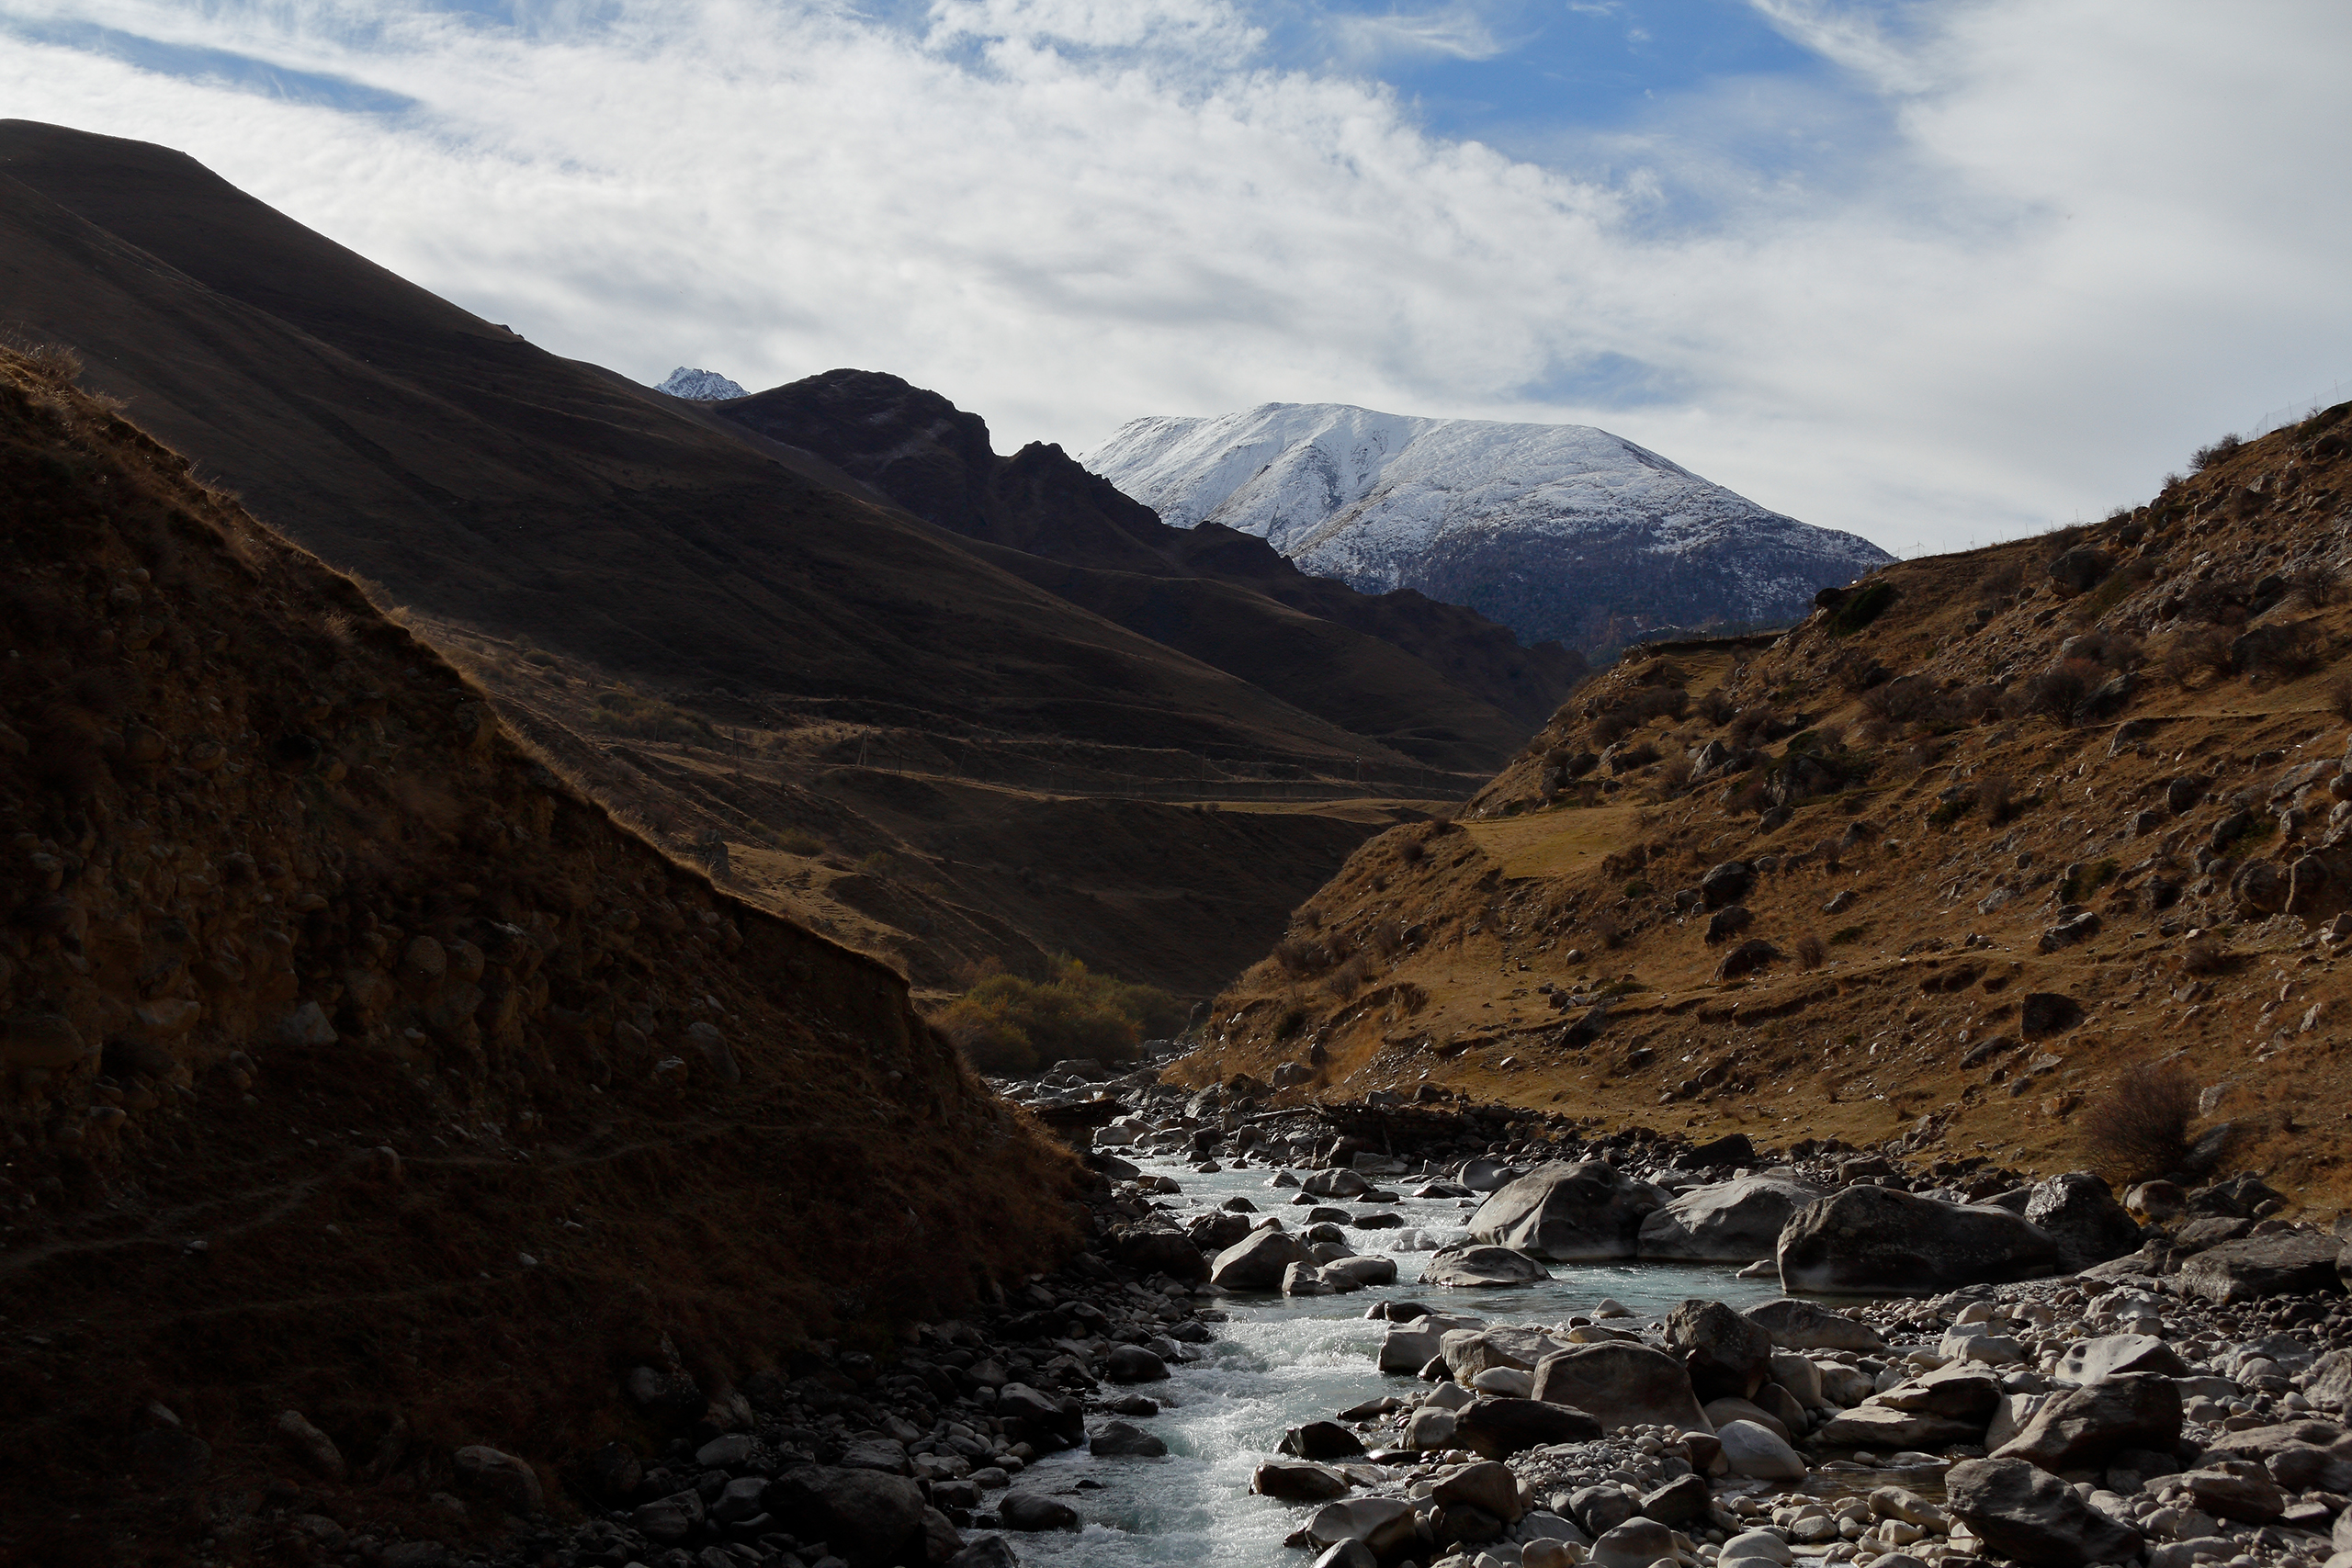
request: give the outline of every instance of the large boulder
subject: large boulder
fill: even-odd
[[[1744,1315],[1764,1327],[1777,1348],[1788,1350],[1845,1350],[1870,1353],[1886,1350],[1887,1341],[1872,1326],[1815,1303],[1794,1298],[1780,1298],[1746,1309]]]
[[[2341,1237],[2312,1232],[2290,1232],[2231,1241],[2209,1248],[2187,1259],[2165,1284],[2182,1296],[2223,1304],[2282,1294],[2342,1294],[2346,1290],[2336,1265],[2345,1245]]]
[[[1391,1325],[1384,1337],[1377,1358],[1378,1370],[1385,1373],[1412,1375],[1441,1353],[1443,1333],[1410,1325]]]
[[[2109,1459],[2127,1449],[2169,1453],[2180,1440],[2183,1416],[2178,1385],[2159,1373],[2131,1373],[2057,1393],[2042,1404],[2018,1435],[1997,1449],[1994,1457],[2024,1460],[2052,1472],[2104,1469]]]
[[[1593,1414],[1611,1425],[1668,1425],[1690,1432],[1711,1433],[1713,1428],[1696,1397],[1682,1362],[1665,1353],[1640,1344],[1616,1342],[1577,1346],[1544,1358],[1535,1368],[1533,1397]]]
[[[2170,1344],[2156,1337],[2142,1334],[2116,1334],[2076,1342],[2070,1346],[2051,1375],[2057,1381],[2075,1385],[2091,1384],[2129,1373],[2151,1372],[2174,1377],[2188,1376],[2188,1365]]]
[[[1207,1261],[1194,1237],[1171,1226],[1136,1227],[1114,1234],[1111,1247],[1122,1262],[1142,1273],[1165,1273],[1180,1281],[1195,1282],[1207,1279]]]
[[[1990,1419],[2003,1393],[1997,1371],[1980,1365],[1959,1360],[1894,1386],[1867,1402],[1895,1409],[1983,1423]]]
[[[1797,1210],[1823,1196],[1819,1190],[1808,1184],[1784,1177],[1751,1177],[1688,1190],[1644,1218],[1636,1236],[1641,1258],[1747,1262],[1772,1257],[1780,1235]]]
[[[1535,1328],[1499,1325],[1488,1328],[1450,1331],[1442,1337],[1440,1353],[1456,1382],[1467,1384],[1480,1372],[1496,1367],[1531,1371],[1543,1357],[1568,1348],[1563,1341]]]
[[[1581,1409],[1534,1399],[1480,1396],[1455,1413],[1454,1442],[1488,1460],[1501,1460],[1529,1448],[1596,1439],[1604,1433],[1600,1421]]]
[[[1315,1263],[1305,1244],[1289,1233],[1269,1228],[1252,1233],[1249,1237],[1219,1253],[1210,1268],[1210,1281],[1224,1290],[1242,1292],[1278,1292],[1282,1287],[1285,1269],[1293,1263]]]
[[[1767,1481],[1803,1481],[1808,1470],[1803,1458],[1785,1438],[1759,1423],[1735,1419],[1716,1428],[1728,1474],[1734,1477]]]
[[[1695,1299],[1685,1301],[1668,1314],[1663,1323],[1667,1347],[1683,1359],[1695,1396],[1702,1403],[1723,1397],[1747,1399],[1755,1394],[1769,1377],[1773,1344],[1770,1335],[1759,1325],[1720,1302]]]
[[[2056,1240],[2069,1271],[2080,1270],[2135,1250],[2141,1244],[2140,1227],[2116,1198],[2105,1180],[2087,1171],[2053,1176],[2033,1187],[2023,1217],[2052,1235]]]
[[[1311,1461],[1275,1459],[1261,1462],[1253,1472],[1250,1490],[1255,1494],[1286,1501],[1327,1501],[1343,1495],[1351,1484],[1343,1473],[1328,1466]]]
[[[1306,1528],[1307,1538],[1317,1547],[1329,1548],[1345,1541],[1361,1541],[1376,1558],[1387,1556],[1414,1539],[1415,1510],[1410,1503],[1399,1498],[1371,1497],[1333,1502],[1316,1512]]]
[[[1076,1510],[1055,1497],[1023,1491],[1007,1491],[998,1503],[998,1515],[1006,1528],[1032,1533],[1052,1530],[1080,1531],[1081,1520]]]
[[[1713,910],[1741,903],[1755,883],[1754,868],[1746,863],[1728,862],[1716,864],[1702,876],[1698,886],[1704,908]]]
[[[2056,1242],[2040,1228],[2002,1208],[1942,1201],[1877,1186],[1855,1186],[1807,1205],[1792,1218],[1780,1238],[1776,1254],[1783,1289],[1826,1292],[1920,1292],[2046,1277],[2065,1271],[2064,1260]]]
[[[1640,1227],[1648,1214],[1666,1204],[1667,1196],[1655,1187],[1626,1178],[1603,1160],[1547,1163],[1493,1192],[1472,1215],[1467,1227],[1476,1241],[1516,1249],[1541,1259],[1564,1262],[1610,1260],[1637,1256]]]
[[[810,1465],[785,1470],[765,1490],[766,1509],[776,1517],[779,1529],[805,1540],[822,1540],[853,1568],[888,1568],[888,1564],[924,1561],[924,1497],[916,1481],[876,1471]]]
[[[1964,1461],[1946,1472],[1948,1510],[2000,1555],[2030,1568],[2081,1568],[2091,1562],[2124,1561],[2138,1551],[2143,1542],[2140,1531],[2088,1506],[2067,1483],[2021,1460],[1992,1458]]]
[[[1451,1246],[1430,1255],[1419,1282],[1427,1285],[1463,1288],[1498,1287],[1528,1283],[1550,1278],[1549,1269],[1525,1254],[1505,1247],[1473,1244]]]
[[[1671,1528],[1658,1520],[1634,1517],[1598,1536],[1589,1559],[1594,1568],[1645,1568],[1661,1560],[1676,1560],[1677,1553]]]

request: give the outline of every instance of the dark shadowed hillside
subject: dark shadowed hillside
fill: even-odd
[[[453,1450],[482,1443],[541,1465],[635,1421],[616,1389],[637,1369],[726,1417],[735,1382],[811,1336],[961,1303],[1050,1259],[1066,1242],[1068,1164],[973,1078],[886,967],[718,890],[636,838],[512,743],[481,694],[344,580],[186,473],[186,461],[71,386],[65,363],[0,356],[0,809],[15,836],[0,857],[0,1551],[25,1562],[113,1562],[134,1537],[166,1553],[204,1535],[243,1562],[263,1482],[285,1472],[289,1409],[342,1457],[294,1456],[354,1524],[450,1487]]]

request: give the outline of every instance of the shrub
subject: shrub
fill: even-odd
[[[1848,945],[1859,942],[1864,936],[1864,928],[1859,925],[1849,925],[1834,931],[1828,939],[1829,945]]]
[[[1846,637],[1865,628],[1882,615],[1894,602],[1896,592],[1892,584],[1881,581],[1868,583],[1847,596],[1830,615],[1827,628],[1834,637]]]
[[[1826,945],[1816,933],[1808,931],[1797,939],[1794,945],[1796,956],[1802,968],[1807,970],[1819,969],[1826,961]]]
[[[1326,990],[1337,1000],[1345,1003],[1362,990],[1370,978],[1373,963],[1360,952],[1334,969],[1324,982]]]
[[[1398,847],[1398,858],[1401,863],[1408,866],[1419,863],[1426,857],[1425,846],[1417,839],[1407,838]]]
[[[2211,975],[2224,972],[2233,966],[2233,955],[2222,942],[2211,936],[2200,936],[2190,939],[2185,945],[2180,955],[2180,967],[2184,973],[2195,976]]]
[[[813,835],[797,828],[786,828],[775,832],[772,837],[773,847],[784,852],[803,857],[813,857],[822,852],[824,847],[821,841]]]
[[[2210,444],[2198,448],[2191,454],[2190,466],[2193,472],[2201,472],[2227,459],[2244,445],[2243,439],[2234,434],[2227,434]]]
[[[2182,633],[2169,644],[2159,669],[2162,676],[2185,690],[2200,675],[2225,676],[2232,671],[2231,640],[2224,633],[2211,627],[2200,627]]]
[[[1589,923],[1590,931],[1605,948],[1614,949],[1622,945],[1627,933],[1623,923],[1611,912],[1603,911],[1595,915]]]
[[[2022,807],[2017,796],[2015,780],[2004,772],[1989,772],[1978,776],[1975,792],[1976,803],[1984,809],[1990,823],[1997,827],[2010,820]]]
[[[2077,708],[2098,684],[2098,666],[2087,659],[2069,659],[2027,680],[2009,694],[2004,704],[2009,716],[2019,717],[2033,715],[2047,716],[2062,728],[2071,727]]]
[[[2352,723],[2352,671],[2336,676],[2327,688],[2327,700],[2330,710],[2342,720]]]
[[[2198,1092],[2194,1080],[2178,1064],[2140,1064],[2124,1069],[2105,1096],[2091,1106],[2078,1122],[2095,1158],[2122,1180],[2147,1179],[2183,1168],[2189,1152],[2188,1128],[2196,1114]]]
[[[616,688],[597,694],[588,721],[601,730],[635,739],[677,742],[707,741],[716,739],[716,731],[706,719],[667,703]]]
[[[2021,558],[2013,555],[1989,564],[1987,571],[1975,584],[1979,602],[1990,604],[2007,600],[2024,586],[2026,579],[2025,562]]]
[[[2120,869],[2117,862],[2110,858],[2103,858],[2096,863],[2076,866],[2071,870],[2061,885],[2061,900],[2069,903],[2078,902],[2112,880]]]
[[[1030,1072],[1069,1056],[1114,1061],[1125,1058],[1141,1037],[1170,1033],[1182,1022],[1183,1009],[1168,992],[1091,972],[1076,958],[1061,953],[1049,961],[1048,978],[1037,983],[1011,974],[989,976],[934,1014],[933,1020],[979,1071],[999,1077]]]

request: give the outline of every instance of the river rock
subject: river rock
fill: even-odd
[[[1076,1398],[1053,1396],[1023,1383],[1007,1382],[1000,1387],[992,1411],[997,1417],[1023,1422],[1033,1431],[1045,1433],[1067,1446],[1084,1441],[1083,1406]]]
[[[1114,1420],[1105,1423],[1090,1436],[1089,1451],[1096,1457],[1164,1457],[1169,1451],[1166,1443],[1154,1434],[1124,1420]]]
[[[1535,1368],[1534,1398],[1550,1403],[1567,1405],[1605,1419],[1610,1425],[1664,1425],[1705,1434],[1712,1431],[1682,1364],[1671,1356],[1644,1345],[1621,1342],[1576,1346],[1544,1358]]]
[[[1694,1394],[1702,1402],[1722,1397],[1748,1398],[1759,1389],[1769,1376],[1773,1343],[1767,1330],[1720,1302],[1691,1299],[1674,1308],[1664,1319],[1664,1335],[1668,1349],[1682,1358]]]
[[[1720,1397],[1709,1401],[1702,1406],[1703,1412],[1718,1431],[1727,1423],[1744,1421],[1758,1425],[1785,1442],[1792,1442],[1796,1432],[1803,1427],[1802,1416],[1794,1427],[1781,1416],[1748,1400],[1734,1397]]]
[[[1353,1169],[1342,1168],[1317,1171],[1306,1177],[1301,1184],[1303,1192],[1307,1195],[1345,1201],[1359,1198],[1371,1190],[1371,1184]]]
[[[1677,1557],[1671,1528],[1647,1517],[1635,1517],[1615,1526],[1596,1539],[1589,1561],[1597,1568],[1648,1568],[1662,1559],[1674,1561]]]
[[[1394,1284],[1398,1275],[1396,1258],[1384,1255],[1352,1255],[1335,1259],[1323,1266],[1327,1275],[1335,1272],[1354,1280],[1360,1286],[1374,1287]]]
[[[1362,1457],[1365,1451],[1360,1439],[1349,1428],[1332,1421],[1316,1421],[1288,1429],[1280,1446],[1280,1451],[1288,1456],[1317,1461]]]
[[[1776,1564],[1785,1568],[1793,1562],[1793,1553],[1788,1542],[1776,1531],[1759,1529],[1744,1531],[1731,1536],[1723,1545],[1718,1560],[1721,1564],[1746,1560],[1752,1562]]]
[[[1771,1481],[1802,1481],[1807,1473],[1807,1465],[1790,1442],[1756,1422],[1736,1419],[1717,1427],[1715,1434],[1730,1475],[1747,1479]]]
[[[1744,1314],[1763,1327],[1777,1347],[1788,1350],[1825,1349],[1874,1352],[1886,1350],[1886,1340],[1871,1325],[1809,1301],[1784,1297],[1746,1309]]]
[[[2316,1233],[2290,1232],[2245,1238],[2212,1247],[2185,1260],[2166,1286],[2185,1297],[2223,1304],[2282,1294],[2340,1294],[2345,1290],[2336,1267],[2345,1244],[2340,1237]]]
[[[823,1540],[854,1568],[887,1568],[889,1564],[927,1559],[923,1542],[925,1501],[917,1483],[907,1478],[871,1471],[820,1466],[797,1466],[779,1474],[767,1489],[767,1506],[782,1529],[804,1540]]]
[[[540,1511],[545,1505],[542,1485],[536,1472],[527,1462],[514,1456],[483,1445],[470,1445],[458,1449],[452,1458],[457,1473],[471,1489],[487,1495],[514,1514],[527,1516]]]
[[[1981,1423],[1989,1418],[2003,1392],[1998,1373],[1984,1366],[1956,1362],[1913,1378],[1872,1398],[1870,1403],[1905,1412],[1927,1414]]]
[[[1415,1511],[1411,1505],[1398,1498],[1371,1497],[1332,1502],[1317,1511],[1306,1528],[1308,1540],[1318,1547],[1329,1548],[1348,1540],[1361,1543],[1376,1557],[1385,1558],[1413,1539]]]
[[[1457,1420],[1453,1409],[1431,1403],[1416,1410],[1406,1426],[1406,1447],[1424,1451],[1450,1449],[1455,1446]]]
[[[1325,1501],[1343,1495],[1350,1488],[1350,1481],[1340,1472],[1323,1464],[1302,1461],[1274,1459],[1261,1462],[1252,1473],[1251,1491],[1255,1494],[1287,1501]]]
[[[1525,1511],[1519,1499],[1519,1481],[1508,1466],[1495,1461],[1485,1461],[1438,1472],[1430,1495],[1440,1505],[1461,1505],[1476,1507],[1507,1523],[1515,1522]]]
[[[1476,1391],[1504,1397],[1530,1399],[1532,1393],[1532,1371],[1504,1367],[1490,1367],[1473,1375],[1467,1382],[1467,1386]]]
[[[1450,1331],[1442,1337],[1440,1353],[1456,1382],[1467,1383],[1478,1373],[1494,1367],[1531,1371],[1543,1357],[1568,1348],[1547,1333],[1532,1328],[1500,1325],[1481,1329]]]
[[[1106,1358],[1105,1370],[1110,1382],[1127,1384],[1167,1380],[1170,1374],[1166,1362],[1157,1354],[1140,1346],[1121,1344],[1112,1347]]]
[[[1642,1221],[1667,1202],[1667,1196],[1654,1186],[1627,1179],[1603,1160],[1575,1162],[1551,1161],[1492,1193],[1473,1214],[1467,1226],[1475,1241],[1510,1247],[1547,1261],[1597,1261],[1635,1257]]]
[[[1638,1255],[1642,1258],[1745,1262],[1773,1257],[1779,1235],[1797,1210],[1823,1196],[1819,1190],[1808,1184],[1782,1177],[1748,1177],[1724,1183],[1689,1189],[1642,1219],[1637,1234]]]
[[[1390,1327],[1384,1337],[1377,1358],[1377,1369],[1384,1373],[1411,1375],[1440,1355],[1443,1337],[1442,1332],[1398,1324]]]
[[[1544,1265],[1522,1253],[1508,1247],[1470,1243],[1454,1245],[1432,1253],[1423,1268],[1419,1282],[1426,1285],[1462,1288],[1498,1287],[1528,1283],[1551,1277]]]
[[[2075,1172],[2052,1177],[2034,1186],[2022,1217],[2049,1234],[2056,1241],[2069,1271],[2077,1271],[2135,1250],[2141,1244],[2139,1225],[2117,1200],[2105,1180],[2091,1172]]]
[[[1528,1398],[1482,1395],[1455,1413],[1453,1441],[1488,1460],[1502,1460],[1529,1448],[1596,1439],[1604,1432],[1600,1421],[1579,1408]]]
[[[1260,1230],[1218,1254],[1210,1268],[1210,1282],[1227,1291],[1272,1292],[1281,1290],[1285,1269],[1294,1263],[1313,1263],[1305,1245],[1293,1235],[1276,1229]]]
[[[1998,1449],[1994,1457],[2025,1460],[2052,1472],[2103,1469],[2109,1460],[2125,1449],[2171,1450],[2180,1439],[2183,1416],[2178,1387],[2170,1378],[2155,1373],[2129,1373],[2058,1393],[2039,1408],[2022,1432]]]
[[[2150,1335],[2120,1333],[2072,1344],[2051,1374],[2056,1381],[2077,1385],[2095,1383],[2112,1377],[2134,1373],[2157,1373],[2175,1378],[2189,1374],[2188,1364],[2166,1341]]]
[[[1009,1491],[998,1502],[998,1514],[1006,1528],[1030,1533],[1050,1530],[1080,1531],[1082,1523],[1075,1509],[1055,1498],[1031,1492]]]
[[[1987,1423],[1935,1415],[1931,1413],[1905,1411],[1876,1403],[1867,1403],[1834,1416],[1812,1435],[1818,1446],[1873,1450],[1938,1450],[1952,1444],[1982,1442]]]
[[[1784,1289],[1835,1292],[1912,1292],[2043,1278],[2065,1269],[2055,1240],[2019,1216],[2002,1208],[1946,1202],[1877,1186],[1853,1186],[1806,1206],[1792,1219],[1778,1243],[1778,1266]]]
[[[2090,1507],[2063,1481],[2020,1460],[1991,1458],[1962,1461],[1946,1473],[1949,1511],[1996,1552],[2030,1568],[2079,1568],[2090,1562],[2122,1562],[2141,1549],[2140,1531]]]
[[[687,1538],[702,1524],[706,1514],[703,1502],[697,1492],[686,1489],[638,1506],[629,1516],[634,1528],[654,1541],[674,1546]]]
[[[1683,1475],[1643,1495],[1640,1501],[1643,1516],[1679,1529],[1702,1529],[1709,1514],[1712,1493],[1706,1477],[1694,1473]]]
[[[2256,1525],[2267,1524],[2278,1517],[2285,1508],[2285,1495],[2260,1466],[2244,1461],[2222,1461],[2177,1477],[2176,1482],[2188,1487],[2198,1506],[2217,1517]]]
[[[1018,1561],[1010,1545],[1001,1535],[992,1533],[979,1537],[962,1547],[946,1563],[946,1568],[1019,1568]]]

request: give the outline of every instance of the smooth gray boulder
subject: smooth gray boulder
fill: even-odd
[[[1105,1423],[1089,1437],[1089,1452],[1097,1457],[1164,1457],[1169,1451],[1166,1443],[1154,1434],[1124,1420],[1113,1420]]]
[[[1543,1264],[1521,1252],[1507,1247],[1472,1243],[1442,1248],[1430,1256],[1419,1282],[1427,1285],[1460,1288],[1482,1288],[1518,1285],[1550,1278],[1550,1272]]]
[[[1384,1555],[1412,1540],[1415,1511],[1410,1504],[1400,1498],[1365,1498],[1332,1502],[1316,1513],[1306,1527],[1306,1534],[1316,1546],[1327,1548],[1350,1540],[1362,1542],[1376,1555]]]
[[[1792,1298],[1783,1298],[1747,1308],[1743,1314],[1765,1328],[1777,1348],[1787,1350],[1837,1349],[1861,1352],[1880,1352],[1888,1348],[1886,1341],[1872,1326],[1815,1303]]]
[[[1634,1517],[1616,1526],[1596,1538],[1589,1561],[1597,1568],[1646,1568],[1662,1559],[1672,1560],[1677,1556],[1672,1529],[1662,1522],[1645,1517]]]
[[[1380,1372],[1411,1376],[1440,1354],[1443,1337],[1442,1332],[1396,1324],[1387,1330],[1378,1352],[1377,1366]]]
[[[2149,1450],[2169,1453],[2180,1440],[2183,1416],[2178,1385],[2169,1377],[2156,1373],[2123,1374],[2055,1393],[2039,1408],[2021,1432],[1996,1450],[1994,1457],[2025,1460],[2052,1472],[2104,1469],[2109,1460],[2123,1450]]]
[[[1254,1494],[1288,1501],[1326,1501],[1342,1496],[1351,1484],[1342,1472],[1320,1463],[1280,1459],[1264,1461],[1254,1469],[1250,1489]]]
[[[1758,1423],[1736,1419],[1718,1427],[1716,1433],[1730,1476],[1765,1481],[1802,1481],[1807,1473],[1806,1462],[1789,1441]]]
[[[2280,1294],[2343,1294],[2346,1288],[2338,1273],[2337,1262],[2346,1247],[2341,1237],[2318,1233],[2294,1232],[2242,1238],[2212,1247],[2187,1259],[2165,1285],[2181,1296],[2225,1305]]]
[[[1777,1259],[1782,1288],[1828,1293],[1925,1292],[2048,1277],[2066,1270],[2056,1240],[2021,1217],[1998,1207],[1945,1202],[1879,1186],[1853,1186],[1806,1206],[1792,1217],[1778,1242]]]
[[[1577,1346],[1544,1358],[1535,1368],[1534,1398],[1591,1413],[1610,1425],[1668,1425],[1690,1432],[1713,1433],[1713,1428],[1693,1392],[1685,1366],[1669,1355],[1644,1345],[1619,1342]]]
[[[2179,1377],[2190,1375],[2188,1364],[2169,1343],[2156,1337],[2141,1334],[2116,1334],[2074,1343],[2051,1374],[2055,1381],[2075,1385],[2092,1384],[2112,1377],[2143,1372]]]
[[[1052,1530],[1080,1531],[1082,1523],[1075,1509],[1055,1498],[1039,1494],[1009,1490],[998,1502],[998,1514],[1006,1528],[1032,1533]]]
[[[1784,1177],[1748,1177],[1723,1183],[1690,1189],[1643,1219],[1636,1235],[1640,1258],[1746,1262],[1773,1257],[1779,1236],[1797,1210],[1823,1196],[1819,1188]]]
[[[1210,1267],[1210,1281],[1225,1290],[1272,1292],[1281,1290],[1285,1271],[1292,1263],[1314,1263],[1303,1242],[1285,1232],[1267,1229],[1252,1233],[1249,1237],[1219,1253]]]
[[[1504,1325],[1477,1329],[1451,1331],[1442,1337],[1440,1353],[1456,1382],[1467,1384],[1479,1373],[1492,1368],[1508,1368],[1530,1372],[1544,1357],[1568,1348],[1566,1343],[1539,1329]]]
[[[1551,1161],[1493,1192],[1472,1215],[1467,1227],[1475,1241],[1510,1247],[1544,1260],[1564,1262],[1609,1260],[1637,1256],[1640,1227],[1646,1216],[1668,1202],[1667,1194],[1650,1184],[1628,1179],[1603,1160],[1575,1162]]]
[[[1597,1439],[1604,1434],[1601,1422],[1585,1411],[1562,1404],[1527,1398],[1480,1396],[1455,1413],[1454,1442],[1488,1460],[1503,1460],[1528,1448]]]
[[[1962,1461],[1946,1473],[1948,1510],[2000,1555],[2030,1568],[2081,1568],[2091,1562],[2124,1561],[2138,1551],[2143,1540],[2137,1529],[2088,1506],[2065,1482],[2021,1460],[1992,1458]]]

